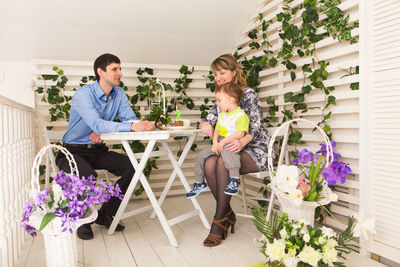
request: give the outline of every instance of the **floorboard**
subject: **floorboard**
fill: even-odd
[[[150,219],[150,211],[122,220],[125,227],[124,232],[116,232],[112,235],[108,235],[106,229],[93,223],[94,239],[85,241],[78,239],[78,267],[115,267],[130,266],[145,267],[162,266],[169,267],[190,266],[197,267],[206,266],[231,267],[248,266],[253,263],[264,261],[264,257],[259,251],[260,244],[254,242],[255,237],[259,239],[260,235],[250,218],[238,217],[234,234],[229,232],[227,239],[222,241],[220,246],[208,248],[203,246],[203,240],[207,237],[209,230],[205,229],[199,217],[195,216],[171,227],[180,245],[177,249],[170,245],[158,219]],[[24,249],[23,257],[17,262],[16,267],[41,267],[46,265],[45,253],[43,237],[40,233],[35,239],[29,238]],[[183,196],[166,198],[162,206],[163,211],[168,219],[181,215],[193,209],[192,203]],[[208,221],[211,222],[215,211],[215,201],[209,191],[200,195],[197,199]],[[139,208],[149,204],[148,200],[134,200],[129,202],[127,210]],[[354,252],[346,266],[358,266],[361,256]],[[235,211],[242,211],[241,200],[237,198],[232,198],[231,205]],[[363,266],[383,266],[363,257]]]

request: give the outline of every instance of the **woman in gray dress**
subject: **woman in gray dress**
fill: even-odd
[[[229,151],[236,153],[240,153],[241,163],[240,174],[244,174],[262,171],[267,169],[267,151],[270,138],[264,123],[262,106],[255,91],[251,88],[247,87],[247,83],[239,65],[234,57],[228,53],[219,57],[212,62],[211,67],[214,74],[215,82],[219,85],[232,81],[239,85],[244,90],[244,94],[238,105],[246,112],[250,120],[249,131],[243,138],[229,142],[225,147]],[[230,226],[233,234],[236,221],[236,217],[230,206],[231,196],[224,193],[229,181],[229,173],[224,164],[221,156],[211,156],[205,162],[205,174],[208,184],[217,203],[216,210],[211,230],[208,236],[204,241],[204,246],[218,246],[227,235]],[[215,105],[206,117],[200,124],[200,128],[205,135],[212,137],[213,131],[218,117],[217,106]]]

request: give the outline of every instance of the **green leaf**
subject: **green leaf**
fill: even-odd
[[[291,81],[294,81],[296,78],[296,73],[293,71],[292,70],[290,74],[291,78]]]
[[[186,65],[182,65],[180,69],[179,70],[180,73],[184,73],[188,71],[188,67]]]
[[[254,29],[250,31],[249,30],[248,37],[251,39],[257,39],[257,35],[258,29]]]
[[[284,101],[285,103],[292,102],[293,94],[293,92],[288,92],[284,94]]]
[[[312,88],[310,85],[307,85],[302,87],[302,92],[305,94],[309,94],[311,92]]]
[[[354,82],[356,83],[351,83],[350,87],[352,91],[353,90],[359,90],[359,82]]]
[[[277,59],[275,57],[271,57],[268,62],[268,65],[271,67],[275,67],[277,63]]]
[[[335,96],[330,95],[329,97],[328,95],[327,103],[326,107],[330,105],[336,105],[336,100]]]
[[[39,228],[39,232],[43,230],[46,225],[55,217],[55,214],[53,213],[47,213],[43,218]]]

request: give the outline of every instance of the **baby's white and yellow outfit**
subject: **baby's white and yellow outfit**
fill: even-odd
[[[238,106],[234,111],[230,112],[218,112],[218,120],[214,129],[220,132],[220,140],[240,131],[247,133],[249,128],[249,118],[243,110]],[[221,152],[222,158],[231,178],[239,178],[240,161],[240,157],[239,153],[228,152],[224,147]],[[210,146],[197,154],[195,165],[195,182],[200,183],[204,182],[204,164],[206,159],[211,156],[215,155]]]

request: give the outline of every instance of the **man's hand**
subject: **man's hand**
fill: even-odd
[[[154,122],[148,121],[143,121],[139,123],[132,123],[131,127],[131,131],[138,132],[151,131],[155,129],[155,127]]]
[[[100,138],[100,134],[98,134],[94,132],[92,132],[90,136],[90,141],[94,143],[100,143],[104,141]]]

